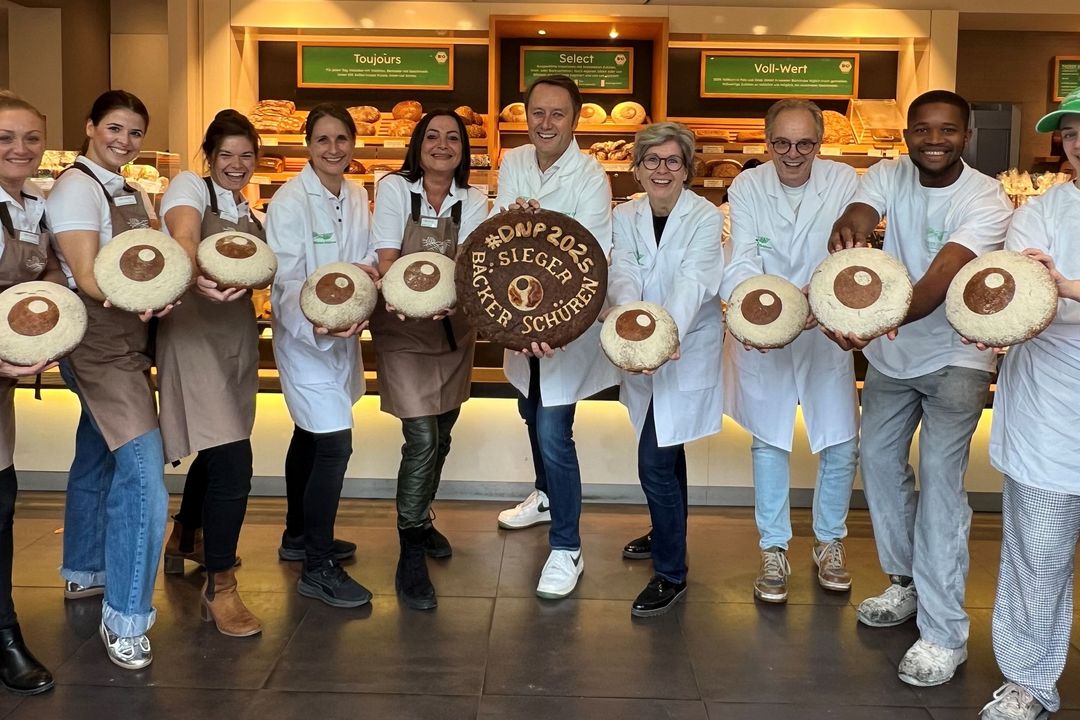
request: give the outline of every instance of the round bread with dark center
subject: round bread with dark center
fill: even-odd
[[[352,263],[336,262],[321,266],[307,278],[300,294],[301,311],[315,326],[327,328],[331,333],[344,331],[370,318],[377,300],[378,291],[368,274]]]
[[[15,285],[0,293],[0,359],[9,363],[22,366],[32,366],[44,360],[54,360],[65,356],[81,342],[87,327],[87,316],[85,304],[74,292],[58,284],[44,281],[32,281]]]
[[[672,317],[663,307],[653,303],[638,301],[618,306],[612,309],[604,322],[601,334],[601,346],[610,361],[619,368],[632,372],[651,371],[663,365],[679,347],[678,327]]]
[[[816,319],[826,329],[846,335],[851,334],[863,339],[872,339],[897,328],[906,315],[911,302],[912,284],[906,268],[895,258],[881,250],[871,248],[859,247],[839,251],[832,254],[819,265],[812,276],[809,289],[809,305]]]
[[[947,320],[962,337],[994,347],[1003,347],[1023,342],[1039,334],[1050,324],[1056,314],[1058,294],[1055,282],[1043,264],[1018,252],[1001,250],[988,253],[969,262],[954,277],[947,292],[945,303]]]
[[[513,350],[529,347],[532,342],[547,342],[552,348],[564,346],[585,332],[595,322],[604,300],[607,280],[607,258],[600,245],[586,228],[569,216],[547,210],[532,211],[516,210],[502,213],[484,222],[471,233],[460,251],[456,271],[457,296],[459,305],[484,338]]]
[[[162,232],[150,229],[132,229],[117,235],[100,249],[94,263],[94,277],[102,292],[112,305],[124,310],[141,313],[147,310],[159,310],[179,299],[193,282],[194,268],[189,256],[179,244]]]
[[[804,329],[810,310],[806,297],[800,289],[784,278],[774,275],[763,274],[743,280],[733,291],[728,301],[726,320],[728,329],[738,341],[755,348],[764,349],[782,348],[791,343]]]
[[[382,279],[382,291],[384,299],[399,313],[410,318],[421,319],[428,318],[456,304],[456,291],[454,279],[455,261],[440,253],[428,252],[418,252],[402,256],[392,264]]]
[[[275,255],[266,243],[253,235],[237,231],[226,231],[209,236],[200,242],[197,252],[197,261],[202,273],[222,287],[251,289],[266,287],[271,281],[277,268],[277,261]]]

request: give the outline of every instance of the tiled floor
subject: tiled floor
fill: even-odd
[[[619,552],[623,543],[648,527],[647,512],[636,506],[586,506],[582,520],[586,574],[572,598],[559,602],[538,600],[532,592],[546,553],[546,528],[509,532],[496,530],[497,503],[440,503],[437,524],[455,545],[452,559],[429,562],[439,597],[439,609],[426,614],[403,609],[392,592],[397,546],[391,502],[350,500],[342,503],[337,535],[356,541],[361,551],[349,571],[376,594],[370,608],[335,610],[294,592],[299,565],[276,560],[282,501],[253,499],[239,547],[243,562],[239,577],[244,598],[265,625],[261,637],[225,638],[199,619],[198,598],[203,576],[192,564],[184,577],[158,577],[155,601],[159,615],[151,634],[156,661],[145,672],[125,672],[108,663],[96,631],[101,605],[95,600],[64,602],[56,569],[60,562],[62,494],[29,493],[21,498],[16,518],[15,595],[23,630],[33,651],[55,671],[57,688],[44,696],[21,700],[0,691],[0,717],[20,720],[130,718],[202,720],[353,720],[358,718],[511,720],[515,718],[716,720],[971,719],[1000,682],[990,647],[989,629],[1000,533],[997,515],[977,515],[972,533],[968,602],[972,620],[969,660],[950,684],[933,689],[914,689],[896,679],[895,665],[916,636],[915,624],[876,630],[857,625],[853,604],[884,587],[865,512],[852,512],[847,548],[856,586],[851,596],[822,592],[813,580],[808,513],[797,510],[791,560],[794,574],[787,606],[755,604],[749,588],[757,570],[756,534],[749,509],[692,509],[690,528],[691,586],[685,603],[667,616],[642,621],[629,616],[629,603],[651,576],[649,561],[624,561]],[[1080,720],[1080,653],[1075,644],[1061,687],[1066,709],[1056,718]]]

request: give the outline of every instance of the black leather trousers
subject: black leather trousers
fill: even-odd
[[[451,431],[460,414],[460,407],[439,415],[402,419],[402,430],[405,442],[402,448],[402,456],[397,479],[397,525],[402,529],[421,527],[429,524],[430,507],[438,490],[443,466],[451,445]]]

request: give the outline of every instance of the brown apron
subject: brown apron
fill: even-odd
[[[135,438],[157,428],[157,413],[149,372],[151,364],[149,327],[134,313],[110,307],[81,293],[88,315],[88,328],[82,342],[66,359],[75,375],[79,393],[110,450],[115,450]],[[135,197],[135,203],[119,205],[89,168],[76,162],[62,172],[77,170],[85,173],[100,186],[109,204],[113,237],[129,229],[150,228],[149,217],[137,191],[125,184],[122,197]]]
[[[0,261],[0,292],[18,283],[36,280],[44,273],[49,257],[49,236],[43,215],[37,233],[25,233],[15,229],[6,203],[0,201],[0,219],[4,234],[4,246]],[[16,378],[0,378],[0,470],[12,466],[16,435],[14,393],[17,382]],[[36,242],[28,237],[36,237]],[[31,197],[24,194],[24,198]]]
[[[476,334],[461,312],[439,322],[428,320],[401,320],[385,310],[385,302],[379,302],[370,323],[376,354],[381,410],[402,419],[438,415],[457,408],[469,397]],[[451,258],[456,256],[462,204],[453,205],[450,218],[421,217],[421,194],[411,192],[411,212],[404,229],[401,256],[420,251],[439,252]]]
[[[254,424],[256,395],[258,390],[258,327],[249,296],[220,304],[190,289],[183,297],[181,304],[160,320],[156,337],[155,360],[157,367],[161,428],[166,462],[172,462],[204,449],[249,438]],[[206,177],[211,203],[202,216],[201,238],[233,229],[265,239],[264,227],[253,217],[244,217],[233,223],[220,217],[215,188],[211,179]]]

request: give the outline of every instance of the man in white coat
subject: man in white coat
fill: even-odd
[[[801,406],[812,451],[820,456],[813,505],[813,528],[816,540],[812,553],[821,587],[832,591],[849,591],[851,584],[843,544],[857,452],[857,401],[852,357],[819,332],[805,332],[785,348],[762,352],[729,343],[725,355],[726,413],[753,435],[751,448],[755,494],[755,514],[762,557],[760,573],[753,584],[754,597],[767,602],[786,602],[790,565],[786,555],[791,537],[789,468],[797,406]],[[774,104],[764,117],[771,162],[740,174],[729,189],[732,261],[725,275],[722,291],[726,298],[742,280],[764,273],[783,277],[799,287],[806,287],[814,270],[827,255],[827,240],[833,224],[853,197],[858,179],[851,166],[818,158],[824,129],[822,111],[807,100],[785,99]]]
[[[864,600],[858,607],[859,622],[872,627],[895,626],[917,615],[920,637],[898,665],[899,679],[916,686],[931,686],[947,682],[966,658],[969,621],[963,605],[969,560],[967,544],[971,515],[964,486],[971,437],[985,408],[994,357],[964,344],[946,320],[943,301],[953,276],[971,259],[1002,246],[1013,209],[999,182],[967,166],[961,157],[969,135],[969,104],[955,93],[936,89],[917,97],[909,107],[905,137],[910,156],[875,164],[863,177],[855,197],[836,224],[829,243],[832,250],[864,244],[883,215],[888,219],[883,249],[904,263],[915,282],[910,308],[899,329],[872,341],[850,335],[832,337],[842,348],[863,348],[869,363],[862,395],[861,472],[881,565],[892,583],[881,595]],[[919,465],[920,496],[915,497],[915,473],[908,461],[914,432],[920,424]]]
[[[602,357],[599,345],[600,323],[596,323],[584,334],[563,348],[551,348],[544,342],[520,353],[505,352],[504,373],[519,393],[519,411],[528,428],[537,487],[523,503],[500,514],[499,525],[510,530],[550,521],[549,539],[551,550],[536,591],[541,598],[562,598],[572,593],[583,570],[579,529],[581,494],[580,470],[572,433],[576,402],[619,382],[613,366]],[[498,191],[493,214],[512,208],[542,208],[570,215],[591,232],[606,255],[611,247],[611,190],[605,171],[596,160],[581,153],[574,136],[583,100],[576,84],[568,76],[558,75],[537,78],[526,91],[525,102],[530,144],[507,151],[499,169]]]

